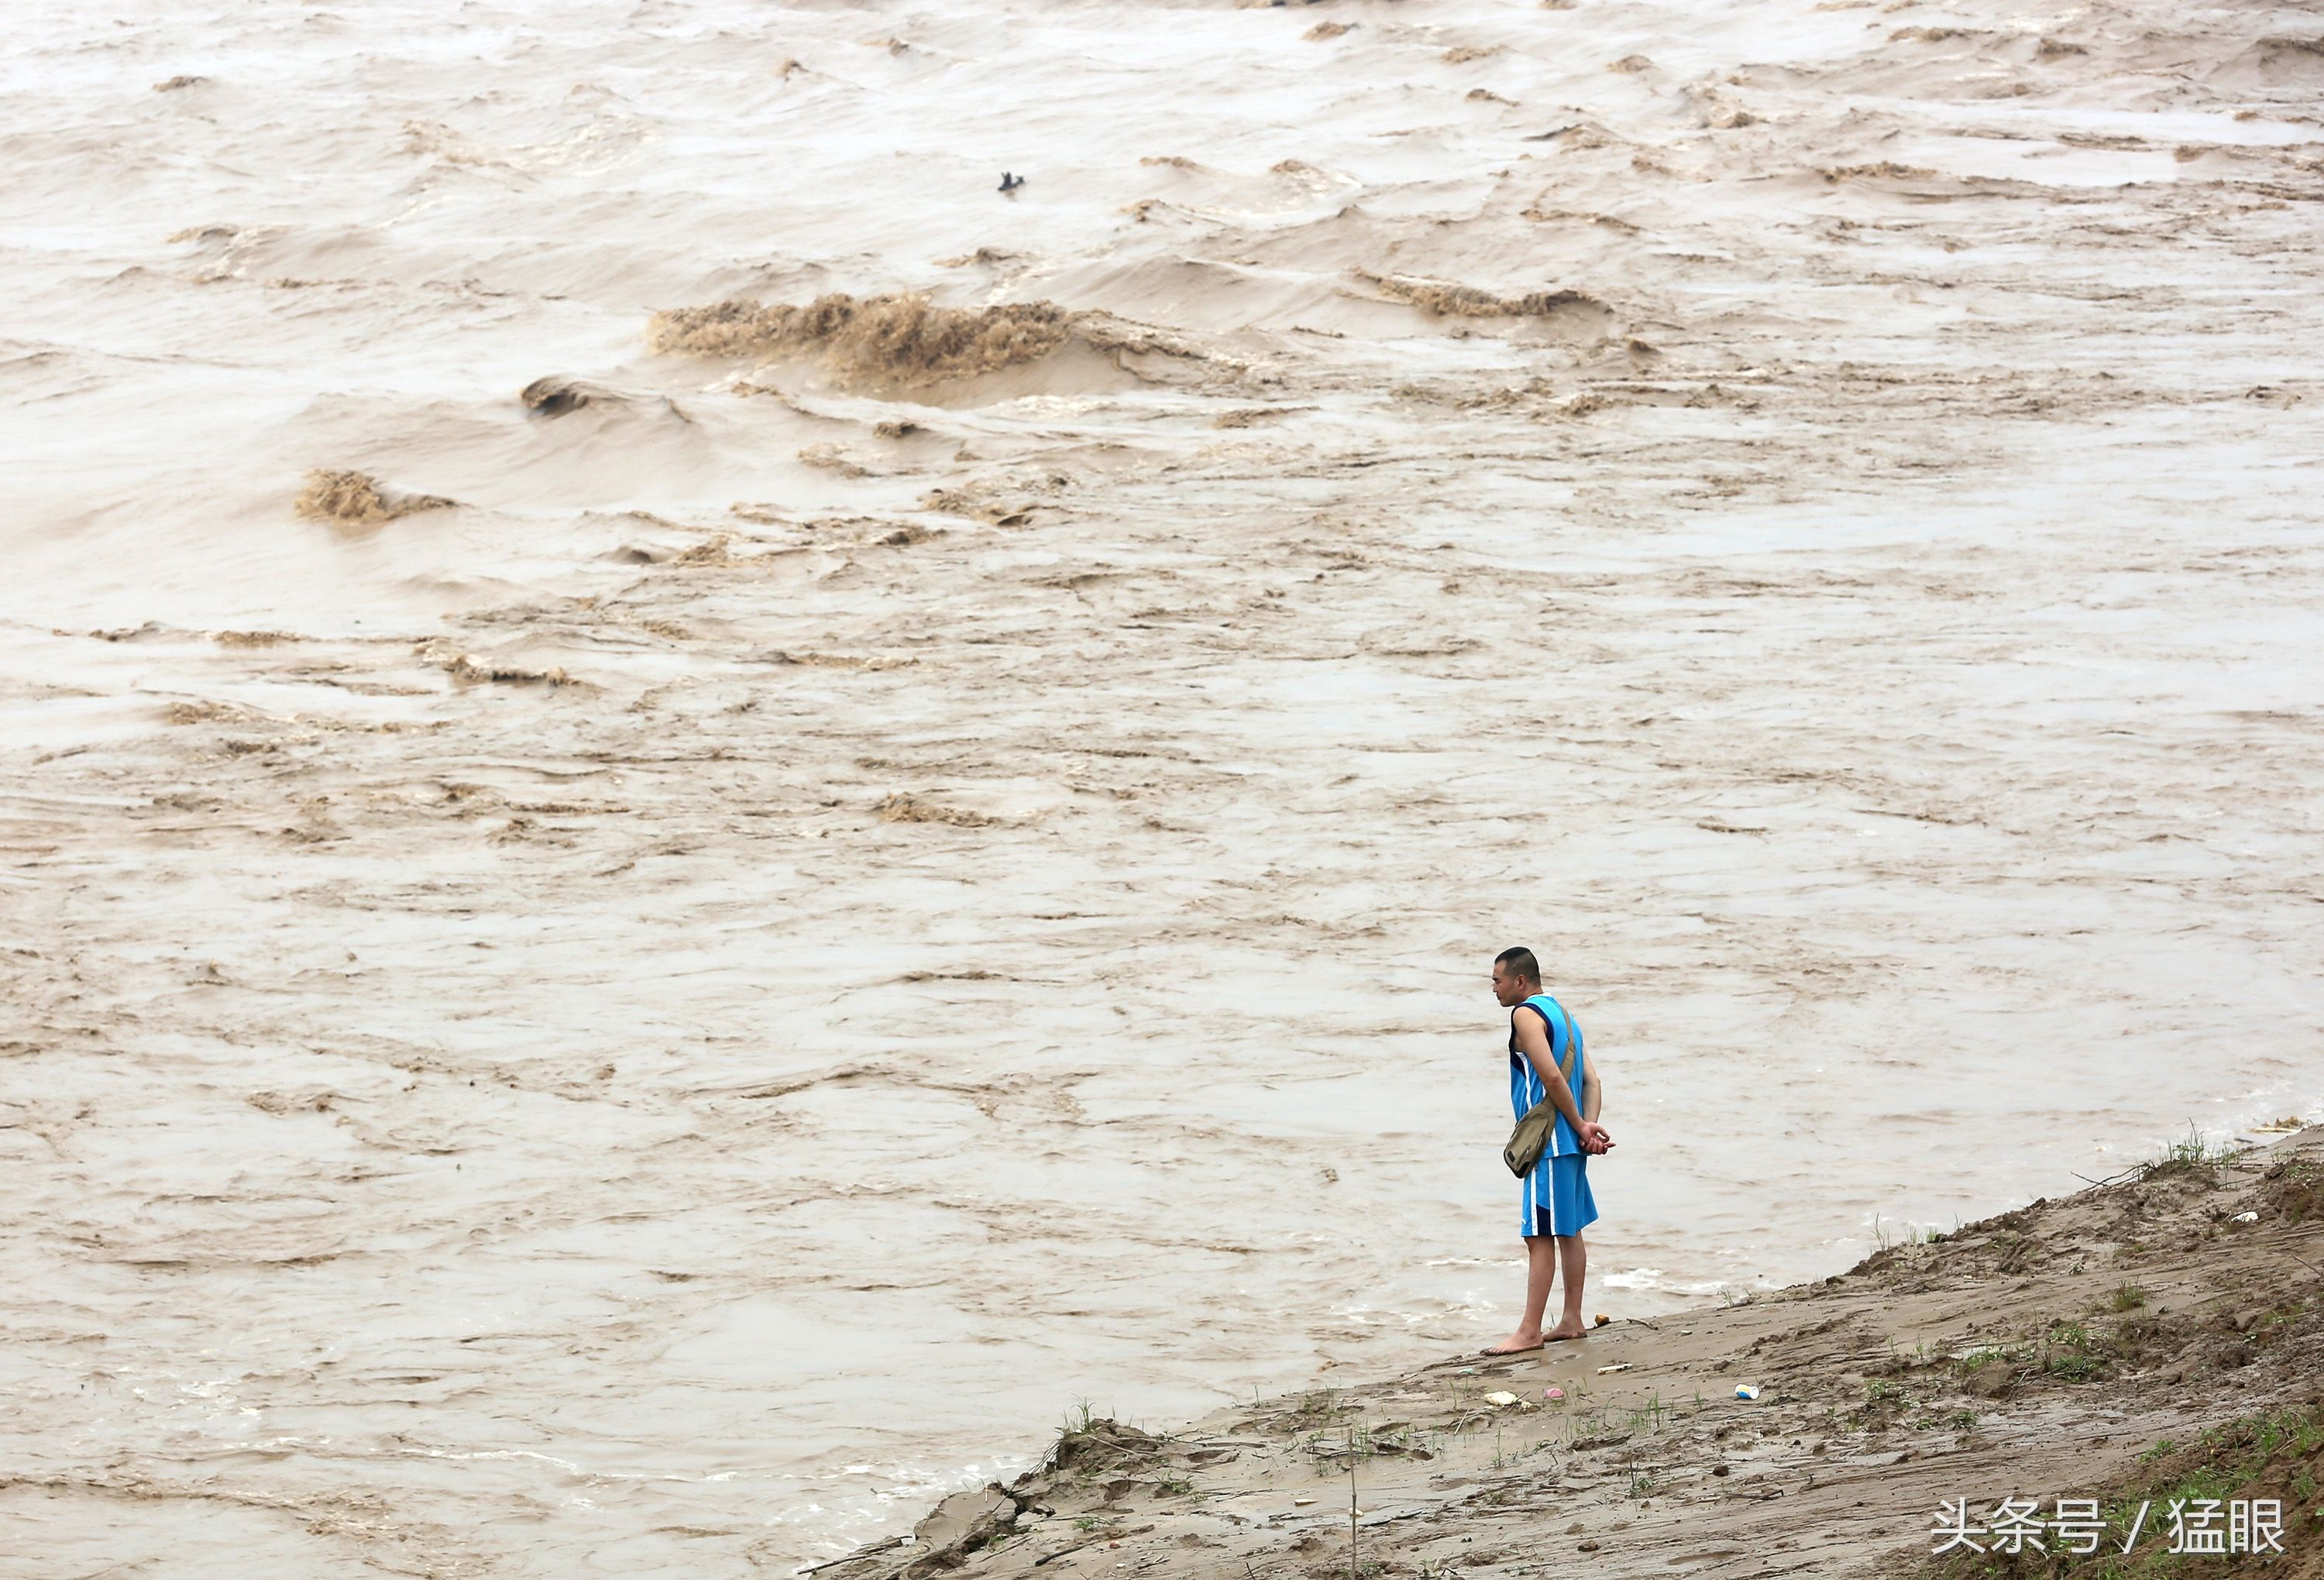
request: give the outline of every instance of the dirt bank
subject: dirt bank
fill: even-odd
[[[2170,1160],[2060,1201],[2039,1201],[1930,1242],[1886,1248],[1847,1273],[1745,1303],[1610,1324],[1574,1346],[1501,1361],[1459,1355],[1402,1377],[1228,1409],[1162,1436],[1102,1418],[1064,1435],[1043,1465],[1010,1485],[955,1495],[905,1538],[821,1570],[830,1580],[1130,1571],[1136,1575],[1345,1576],[1353,1568],[1359,1575],[1526,1571],[1561,1563],[1597,1575],[1845,1574],[1930,1567],[1933,1515],[1963,1497],[1978,1515],[2004,1498],[2100,1497],[2109,1515],[2155,1500],[2129,1573],[2162,1572],[2167,1500],[2185,1495],[2282,1499],[2283,1556],[2264,1565],[2275,1576],[2324,1574],[2323,1414],[2324,1128],[2312,1127],[2267,1150]],[[1956,1552],[1946,1562],[1966,1574],[2004,1566]],[[2026,1554],[2011,1572],[2050,1572]]]

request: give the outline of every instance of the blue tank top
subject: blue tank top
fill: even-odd
[[[1545,1020],[1551,1049],[1551,1064],[1563,1068],[1569,1039],[1575,1053],[1571,1089],[1575,1106],[1580,1111],[1586,1071],[1585,1059],[1586,1043],[1576,1024],[1554,997],[1544,993],[1528,996],[1517,1009],[1531,1009]],[[1511,1100],[1515,1117],[1519,1118],[1547,1097],[1546,1086],[1517,1047],[1514,1021],[1508,1043]],[[1583,1149],[1564,1114],[1557,1113],[1544,1156],[1554,1157],[1582,1154]]]

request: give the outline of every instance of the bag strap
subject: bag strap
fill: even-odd
[[[1564,1058],[1560,1062],[1560,1073],[1571,1092],[1573,1085],[1578,1054],[1578,1033],[1571,1016],[1561,1003],[1553,998],[1551,1002],[1557,1004],[1560,1014],[1564,1021],[1568,1035],[1568,1044]],[[1546,1030],[1549,1017],[1529,998],[1525,1007],[1531,1007],[1543,1017]],[[1578,1111],[1581,1100],[1580,1094],[1574,1091],[1573,1097]]]

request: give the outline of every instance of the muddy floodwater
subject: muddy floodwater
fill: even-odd
[[[1874,1246],[2103,1177],[2199,1127],[2215,1141],[2324,1105],[2323,614],[2323,69],[2312,12],[2121,4],[2037,15],[1990,1],[1105,3],[229,5],[26,2],[0,42],[0,1575],[697,1576],[790,1571],[908,1524],[933,1495],[1021,1468],[1084,1404],[1159,1428],[1237,1396],[1373,1374],[1505,1334],[1521,1288],[1493,951],[1530,943],[1587,1032],[1618,1150],[1593,1166],[1592,1307],[1629,1316],[1840,1270]]]

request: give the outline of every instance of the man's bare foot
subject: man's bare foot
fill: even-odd
[[[1536,1331],[1529,1333],[1522,1329],[1499,1344],[1481,1349],[1479,1353],[1487,1355],[1503,1355],[1526,1353],[1543,1348],[1544,1336]]]
[[[1543,1335],[1544,1342],[1559,1342],[1579,1339],[1584,1336],[1587,1330],[1578,1318],[1570,1318],[1560,1323]]]

